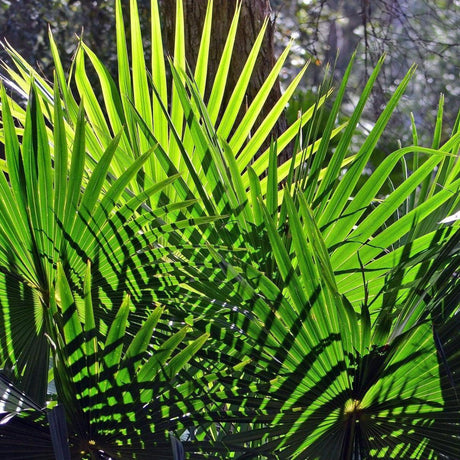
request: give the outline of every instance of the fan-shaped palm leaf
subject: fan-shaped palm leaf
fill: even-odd
[[[155,301],[168,306],[167,317],[173,324],[193,322],[200,357],[187,369],[190,379],[164,394],[177,410],[161,412],[168,427],[187,411],[198,426],[185,432],[196,441],[187,445],[189,456],[296,458],[458,458],[457,341],[448,336],[458,323],[458,221],[449,226],[438,225],[459,209],[459,122],[447,142],[440,142],[441,105],[432,146],[419,147],[414,127],[414,145],[389,154],[362,186],[361,176],[414,70],[404,78],[362,145],[355,145],[357,125],[383,62],[377,64],[346,126],[335,126],[352,64],[339,87],[325,130],[317,142],[294,149],[292,158],[278,166],[278,157],[325,102],[323,97],[265,151],[260,150],[303,74],[302,70],[266,118],[255,125],[286,56],[284,52],[239,124],[235,124],[264,33],[264,25],[226,108],[221,103],[238,20],[236,11],[215,81],[208,81],[206,69],[212,22],[210,2],[194,79],[186,70],[182,0],[177,1],[175,54],[171,63],[170,90],[164,59],[157,2],[152,0],[152,67],[146,68],[136,1],[130,0],[130,40],[125,33],[120,0],[117,4],[118,84],[111,77],[93,52],[81,43],[71,76],[79,95],[72,95],[51,36],[58,84],[53,88],[36,74],[14,50],[8,48],[19,70],[8,69],[10,77],[26,94],[34,81],[27,111],[2,93],[2,138],[6,146],[6,177],[0,176],[2,337],[1,360],[13,369],[24,387],[43,402],[48,371],[48,336],[55,346],[56,380],[71,419],[80,420],[85,407],[94,407],[100,383],[116,405],[133,403],[131,390],[120,396],[119,389],[133,381],[133,391],[153,397],[133,369],[150,365],[124,359],[136,348],[148,354],[146,341],[159,313],[151,305]],[[392,170],[411,155],[414,159],[411,175],[384,197],[381,191]],[[99,432],[102,440],[113,435],[111,422],[125,417],[107,404],[93,418],[97,425],[110,411],[108,425]],[[99,78],[103,102],[100,106],[85,69],[89,60]],[[140,331],[126,324],[128,305],[117,310],[127,292],[131,297],[135,325],[145,322]],[[172,333],[166,322],[158,322],[153,346]],[[87,422],[71,429],[91,448]],[[91,260],[93,288],[84,283],[87,260]],[[109,348],[112,340],[119,340],[102,364],[94,358]],[[145,433],[134,430],[128,437],[141,443]],[[196,381],[207,391],[192,399]],[[196,331],[209,334],[210,340],[202,345]],[[339,143],[330,151],[330,140],[341,131]],[[88,313],[90,299],[96,305],[94,319]],[[40,375],[41,388],[31,385],[34,376]],[[110,381],[101,370],[115,369]],[[120,341],[125,325],[131,334]],[[100,334],[89,339],[86,333],[95,330]],[[101,337],[111,338],[101,349]],[[26,334],[18,325],[29,324]],[[137,419],[129,408],[126,417]]]
[[[228,449],[222,458],[229,458],[231,451],[270,458],[346,459],[359,458],[438,458],[443,454],[455,459],[458,455],[458,383],[452,384],[452,373],[457,364],[453,355],[444,363],[437,353],[441,346],[428,316],[431,307],[424,305],[425,316],[415,315],[413,305],[423,303],[438,270],[434,268],[431,275],[419,281],[411,300],[403,297],[391,308],[390,312],[401,312],[400,319],[389,325],[385,342],[376,342],[375,326],[365,303],[358,314],[340,292],[324,241],[302,194],[296,194],[293,200],[286,192],[283,204],[287,208],[288,227],[280,232],[263,204],[264,221],[271,244],[275,272],[278,276],[276,285],[263,273],[238,259],[235,254],[222,256],[212,251],[227,281],[221,278],[223,287],[200,305],[209,311],[215,326],[227,322],[228,330],[217,329],[221,343],[208,353],[235,370],[215,373],[215,410],[208,413],[206,418],[222,424],[215,446],[207,448],[217,456],[220,449]],[[458,230],[449,248],[434,262],[444,267],[446,257],[458,243]],[[454,286],[449,278],[445,277],[441,283],[458,294],[458,283]],[[456,303],[448,315],[451,325],[458,310]],[[285,231],[289,236],[289,252],[286,246]],[[458,255],[448,266],[458,264]],[[215,328],[211,324],[208,329],[212,335]]]
[[[80,108],[71,149],[66,136],[60,105],[55,105],[55,124],[52,131],[55,148],[52,157],[44,119],[37,99],[37,91],[34,86],[28,107],[21,142],[18,137],[5,91],[1,88],[7,175],[0,175],[1,198],[0,211],[1,229],[0,233],[1,293],[1,362],[16,375],[25,391],[40,404],[44,404],[47,382],[49,354],[46,336],[52,336],[54,310],[51,304],[51,294],[55,288],[57,263],[63,264],[76,290],[81,290],[87,261],[92,260],[98,304],[97,320],[102,322],[100,328],[110,319],[112,306],[120,303],[125,292],[129,292],[137,301],[143,297],[143,287],[152,284],[152,278],[157,269],[154,265],[155,258],[163,258],[160,242],[168,241],[168,234],[176,233],[175,242],[186,243],[186,239],[178,236],[182,228],[208,222],[213,219],[184,220],[173,218],[174,225],[167,224],[168,214],[187,216],[187,207],[194,203],[190,201],[171,203],[163,199],[161,208],[156,212],[147,207],[140,213],[136,213],[151,196],[161,195],[164,189],[175,180],[174,176],[159,182],[138,195],[132,194],[121,206],[117,205],[120,196],[127,193],[126,187],[152,153],[147,152],[133,162],[117,179],[107,174],[111,160],[119,147],[120,134],[113,139],[94,169],[88,167],[86,149],[86,124],[82,105]],[[159,252],[155,255],[155,243]]]
[[[141,458],[172,458],[169,431],[178,427],[185,428],[187,408],[201,409],[201,399],[192,393],[196,390],[190,384],[187,373],[182,371],[208,338],[206,334],[196,338],[188,336],[192,326],[172,327],[168,339],[152,347],[152,337],[159,323],[164,308],[157,307],[137,329],[131,340],[126,343],[125,335],[128,328],[130,301],[128,295],[120,307],[101,342],[95,319],[91,291],[91,270],[88,264],[85,282],[85,304],[83,312],[79,312],[72,292],[61,265],[58,265],[54,296],[51,302],[55,307],[54,328],[48,336],[53,349],[54,377],[58,402],[65,411],[67,422],[64,426],[68,433],[68,445],[73,458],[116,458],[120,457]],[[0,436],[3,436],[2,447],[8,443],[17,448],[13,441],[18,429],[25,424],[30,424],[34,432],[45,432],[45,438],[38,442],[29,434],[28,452],[36,458],[50,458],[51,437],[42,410],[8,381],[2,377],[2,411],[10,414],[8,421],[4,418]],[[15,414],[20,420],[10,422]],[[189,399],[190,403],[184,403],[184,398]]]

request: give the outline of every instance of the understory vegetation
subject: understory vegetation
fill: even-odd
[[[5,46],[15,66],[2,69],[0,140],[5,150],[0,183],[0,448],[4,458],[81,459],[374,459],[460,459],[460,314],[460,217],[459,117],[447,139],[442,138],[443,99],[430,145],[418,145],[418,128],[412,123],[412,145],[402,146],[385,157],[363,181],[363,173],[415,70],[408,71],[365,139],[359,131],[360,118],[384,61],[380,60],[364,86],[352,116],[339,123],[352,61],[340,86],[322,96],[275,139],[271,133],[308,67],[296,76],[267,116],[260,120],[261,111],[290,51],[283,52],[254,100],[244,100],[266,28],[264,23],[228,104],[222,104],[239,16],[238,6],[215,79],[207,75],[209,48],[212,44],[212,0],[209,4],[195,71],[189,71],[186,62],[182,0],[177,0],[174,56],[165,60],[157,1],[151,3],[151,36],[143,41],[136,0],[130,0],[129,29],[125,29],[120,0],[116,0],[117,75],[110,75],[96,53],[80,41],[71,69],[63,69],[53,34],[49,38],[55,68],[54,81],[48,82],[11,47]],[[151,43],[151,62],[144,59],[144,43]],[[389,180],[394,171],[404,178],[398,184]]]

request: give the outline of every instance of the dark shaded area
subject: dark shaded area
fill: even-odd
[[[48,25],[53,33],[61,53],[65,69],[70,68],[72,58],[78,43],[78,37],[83,36],[85,41],[93,48],[97,50],[98,55],[109,68],[115,69],[116,63],[116,56],[114,36],[114,1],[91,1],[65,0],[56,1],[50,0],[15,0],[8,2],[0,0],[0,41],[7,41],[31,64],[47,77],[52,79],[53,67],[48,38]],[[0,50],[0,59],[8,61],[8,57],[4,50]]]

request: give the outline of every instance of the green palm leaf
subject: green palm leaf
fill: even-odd
[[[219,360],[229,366],[239,359],[247,363],[231,373],[219,371],[215,375],[216,409],[206,416],[223,427],[218,440],[205,449],[218,455],[219,449],[226,448],[227,458],[234,452],[281,458],[401,458],[436,458],[441,453],[455,458],[459,454],[456,436],[459,402],[455,395],[456,388],[448,385],[445,367],[436,355],[436,341],[431,324],[422,318],[412,317],[412,325],[402,328],[397,324],[390,326],[388,342],[376,343],[371,333],[371,322],[365,311],[359,316],[339,292],[325,244],[303,197],[285,195],[291,252],[287,252],[282,232],[276,229],[273,219],[265,209],[264,217],[275,263],[275,273],[279,273],[277,287],[261,273],[251,269],[231,254],[219,261],[227,276],[228,289],[221,287],[219,295],[204,301],[215,323],[232,321],[225,333],[219,329]],[[433,282],[430,275],[413,293],[414,301],[401,301],[395,310],[410,311],[412,302],[420,302],[419,293]],[[457,365],[451,360],[449,372]],[[228,409],[223,411],[221,404],[226,402]],[[244,430],[245,422],[253,428]],[[224,260],[232,260],[232,266]]]
[[[50,137],[60,149],[50,149],[44,117],[40,107],[37,89],[33,86],[30,100],[27,109],[22,140],[18,140],[8,98],[2,88],[3,123],[6,146],[6,163],[9,181],[1,174],[2,197],[0,209],[1,233],[1,297],[2,305],[1,346],[2,366],[13,369],[23,389],[40,404],[44,404],[48,377],[49,348],[46,336],[53,338],[52,327],[55,310],[52,301],[57,275],[56,267],[61,265],[72,280],[72,287],[82,288],[88,259],[97,263],[98,284],[94,288],[109,317],[111,308],[119,302],[124,292],[129,291],[138,301],[142,296],[139,286],[150,284],[157,270],[151,263],[151,257],[142,256],[153,241],[167,242],[169,235],[176,234],[175,241],[184,241],[178,234],[185,228],[208,224],[214,220],[208,217],[194,221],[188,218],[187,209],[193,202],[172,203],[162,198],[162,206],[155,212],[144,203],[152,197],[162,196],[164,189],[174,182],[175,176],[159,182],[138,196],[127,188],[153,152],[147,152],[133,162],[119,178],[109,175],[110,163],[120,147],[121,134],[112,139],[97,165],[93,168],[87,154],[86,135],[88,131],[82,103],[79,110],[71,149],[61,108],[55,105],[55,123]],[[131,197],[121,207],[117,204],[122,196]],[[103,313],[97,309],[98,322]],[[140,270],[143,274],[140,279],[135,279]],[[136,270],[131,259],[138,264]]]
[[[96,329],[90,293],[91,274],[88,266],[85,289],[88,294],[86,307],[83,321],[63,270],[60,265],[57,270],[55,328],[52,332],[54,340],[54,376],[58,400],[66,414],[69,445],[73,458],[107,455],[114,457],[134,456],[138,458],[150,458],[153,452],[157,458],[171,458],[169,431],[178,427],[185,428],[180,420],[181,406],[185,409],[178,397],[181,393],[192,395],[187,373],[183,370],[209,337],[205,334],[196,338],[190,337],[190,326],[185,326],[163,343],[153,346],[152,336],[163,312],[162,308],[157,307],[137,330],[128,345],[124,337],[128,327],[129,307],[129,296],[125,299],[108,330],[104,343],[97,339],[99,333]],[[43,412],[28,396],[18,391],[6,378],[1,378],[3,393],[2,411],[11,414],[0,431],[1,446],[6,446],[6,440],[13,439],[21,424],[30,424],[34,433],[45,432],[42,444],[29,435],[29,453],[39,458],[49,455],[51,440],[44,420],[36,417]],[[19,420],[11,423],[11,415],[16,413]],[[196,407],[202,405],[198,399]]]
[[[356,144],[359,122],[384,60],[379,61],[364,88],[350,119],[341,126],[336,122],[346,90],[351,63],[340,86],[324,132],[304,145],[296,137],[309,122],[312,126],[330,94],[329,90],[263,152],[274,126],[303,76],[304,68],[264,119],[257,121],[288,54],[285,50],[240,122],[236,123],[267,25],[263,25],[226,108],[222,104],[240,12],[239,2],[214,82],[207,76],[207,55],[212,37],[212,0],[209,4],[194,79],[187,72],[182,0],[177,0],[174,56],[166,70],[157,0],[151,1],[151,65],[146,63],[136,0],[130,0],[130,36],[126,35],[120,0],[116,2],[118,76],[117,84],[94,53],[82,42],[67,80],[52,36],[50,40],[57,73],[54,87],[38,75],[16,51],[6,47],[18,69],[5,69],[20,92],[30,96],[25,110],[1,89],[2,127],[0,134],[7,155],[0,178],[0,362],[25,394],[44,407],[49,380],[54,378],[60,404],[65,408],[72,447],[90,454],[100,450],[111,456],[145,457],[147,442],[158,447],[157,458],[171,458],[168,430],[191,440],[184,444],[189,458],[357,459],[362,458],[458,458],[458,316],[458,220],[451,219],[459,205],[459,121],[444,144],[441,138],[443,102],[441,98],[432,146],[420,147],[413,127],[414,145],[390,153],[363,184],[363,172],[414,71],[404,78],[363,143]],[[44,414],[22,411],[0,430],[0,442],[34,427],[31,437],[48,432]],[[413,168],[400,185],[382,192],[391,172],[402,163],[408,166],[411,155]],[[91,87],[87,65],[97,73],[100,89]],[[50,438],[45,435],[43,451],[49,453]],[[283,155],[296,143],[292,157]],[[329,142],[339,136],[335,149]],[[50,356],[55,368],[49,372]]]

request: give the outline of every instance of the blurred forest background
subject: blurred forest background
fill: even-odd
[[[289,61],[284,71],[282,84],[287,83],[306,61],[311,60],[310,67],[295,99],[287,111],[287,118],[295,118],[299,110],[313,104],[327,67],[332,67],[335,81],[340,81],[353,52],[357,51],[356,61],[348,93],[350,112],[355,102],[353,88],[357,97],[374,65],[383,53],[387,55],[385,67],[373,92],[372,103],[366,114],[366,120],[361,126],[364,136],[378,116],[389,95],[414,62],[418,69],[409,89],[380,146],[383,155],[397,147],[398,142],[406,145],[412,141],[410,114],[412,111],[424,145],[430,144],[430,139],[423,138],[423,133],[433,132],[440,93],[444,94],[445,133],[450,132],[456,119],[460,92],[460,0],[271,0],[272,16],[276,23],[275,46],[279,53],[294,38],[294,45]],[[52,78],[52,62],[48,44],[47,27],[51,27],[68,69],[78,43],[77,36],[82,36],[87,44],[95,50],[114,76],[116,75],[116,54],[114,34],[114,0],[0,0],[0,40],[6,40],[47,77]],[[150,0],[138,0],[143,23],[147,28],[150,12]],[[7,56],[4,50],[0,50],[0,60],[6,60]]]

